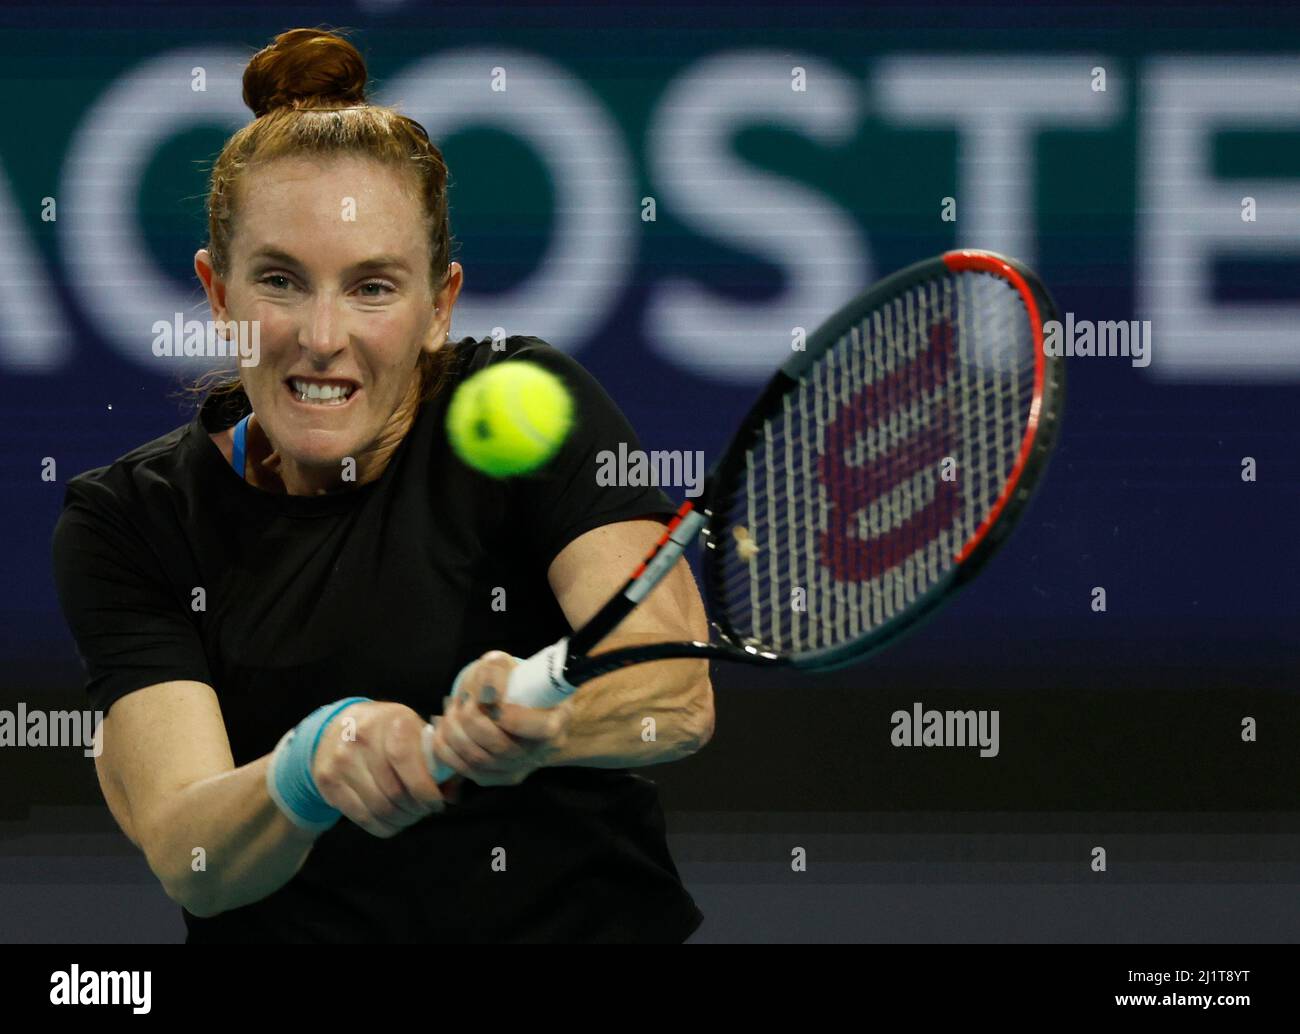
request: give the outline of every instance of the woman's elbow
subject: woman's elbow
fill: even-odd
[[[694,694],[685,753],[694,754],[708,744],[712,738],[715,730],[715,712],[711,680],[706,677],[697,687]]]
[[[168,898],[194,916],[201,918],[210,918],[225,910],[218,902],[213,877],[205,871],[195,872],[191,871],[175,872],[163,871],[151,861],[151,866]]]
[[[179,896],[168,893],[170,897],[192,915],[198,918],[211,918],[227,910],[228,906],[219,902],[215,894],[211,893],[211,887],[199,887],[192,884],[182,890]]]
[[[159,839],[146,836],[141,846],[150,868],[160,883],[168,898],[194,916],[208,918],[226,910],[219,902],[219,888],[216,875],[208,871],[202,856],[183,853],[178,858],[176,850],[171,844],[164,846]]]

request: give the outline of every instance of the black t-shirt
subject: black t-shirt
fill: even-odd
[[[458,669],[491,648],[526,656],[572,631],[547,582],[548,565],[567,543],[597,526],[643,516],[666,517],[676,508],[658,488],[597,486],[595,453],[637,443],[634,431],[596,380],[573,359],[534,337],[512,337],[496,352],[488,339],[458,341],[450,386],[424,405],[381,476],[368,484],[324,496],[286,496],[259,490],[239,477],[209,437],[249,411],[245,395],[209,399],[191,423],[71,481],[52,545],[60,600],[87,671],[91,705],[104,711],[133,690],[176,679],[208,683],[218,695],[236,766],[270,753],[283,733],[320,705],[353,695],[400,702],[425,715],[437,713]],[[320,837],[297,876],[261,901],[205,919],[184,913],[190,941],[681,942],[702,920],[668,853],[663,817],[654,783],[628,771],[566,766],[538,770],[517,786],[485,788],[465,782],[460,804],[382,840],[345,819]],[[500,481],[476,473],[454,457],[443,429],[453,385],[487,363],[524,357],[560,374],[574,392],[576,427],[554,460],[532,476]],[[493,869],[493,849],[505,848],[505,872]],[[492,606],[497,588],[505,589],[505,610]]]

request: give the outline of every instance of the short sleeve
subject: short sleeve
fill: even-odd
[[[574,401],[574,427],[558,453],[536,475],[512,480],[512,508],[523,517],[512,522],[512,531],[523,538],[531,555],[548,565],[565,546],[586,532],[608,524],[642,517],[667,518],[679,508],[659,486],[599,485],[597,475],[602,453],[618,454],[621,446],[630,452],[641,448],[634,428],[600,384],[576,359],[536,338],[525,338],[526,344],[510,354],[508,361],[519,359],[535,362],[561,377],[569,388]]]
[[[138,689],[169,681],[196,681],[211,685],[211,674],[198,630],[183,608],[183,604],[163,578],[157,560],[137,534],[100,504],[93,505],[71,487],[52,539],[53,570],[60,604],[87,675],[86,690],[93,708],[106,712],[116,700]]]

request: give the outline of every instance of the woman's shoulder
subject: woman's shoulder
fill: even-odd
[[[566,365],[577,362],[564,352],[539,337],[528,335],[512,335],[480,338],[466,337],[452,345],[456,353],[459,378],[464,379],[490,364],[516,358],[524,358],[550,365]]]
[[[193,439],[194,424],[190,423],[176,428],[127,452],[109,464],[79,473],[67,482],[64,509],[76,508],[93,515],[130,517],[132,512],[149,505],[158,491],[168,491],[182,479],[185,466],[183,457]]]
[[[609,402],[602,385],[589,369],[577,359],[543,339],[532,335],[514,335],[509,337],[465,338],[456,343],[457,361],[452,378],[452,387],[491,364],[513,360],[520,360],[536,363],[562,379],[568,387],[579,407],[584,410],[604,408]]]

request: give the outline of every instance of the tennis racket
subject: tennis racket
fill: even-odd
[[[1026,508],[1055,443],[1064,397],[1064,362],[1043,352],[1043,323],[1058,318],[1054,303],[1036,276],[1014,260],[986,251],[958,250],[909,266],[862,293],[824,322],[769,382],[708,479],[700,506],[685,502],[621,590],[581,629],[520,663],[510,674],[505,699],[530,707],[556,707],[584,683],[627,666],[672,658],[703,658],[805,670],[827,670],[855,663],[895,641],[954,597],[987,563]],[[702,580],[712,641],[656,643],[590,654],[659,583],[696,538],[703,540]],[[457,774],[435,762],[438,783]]]

